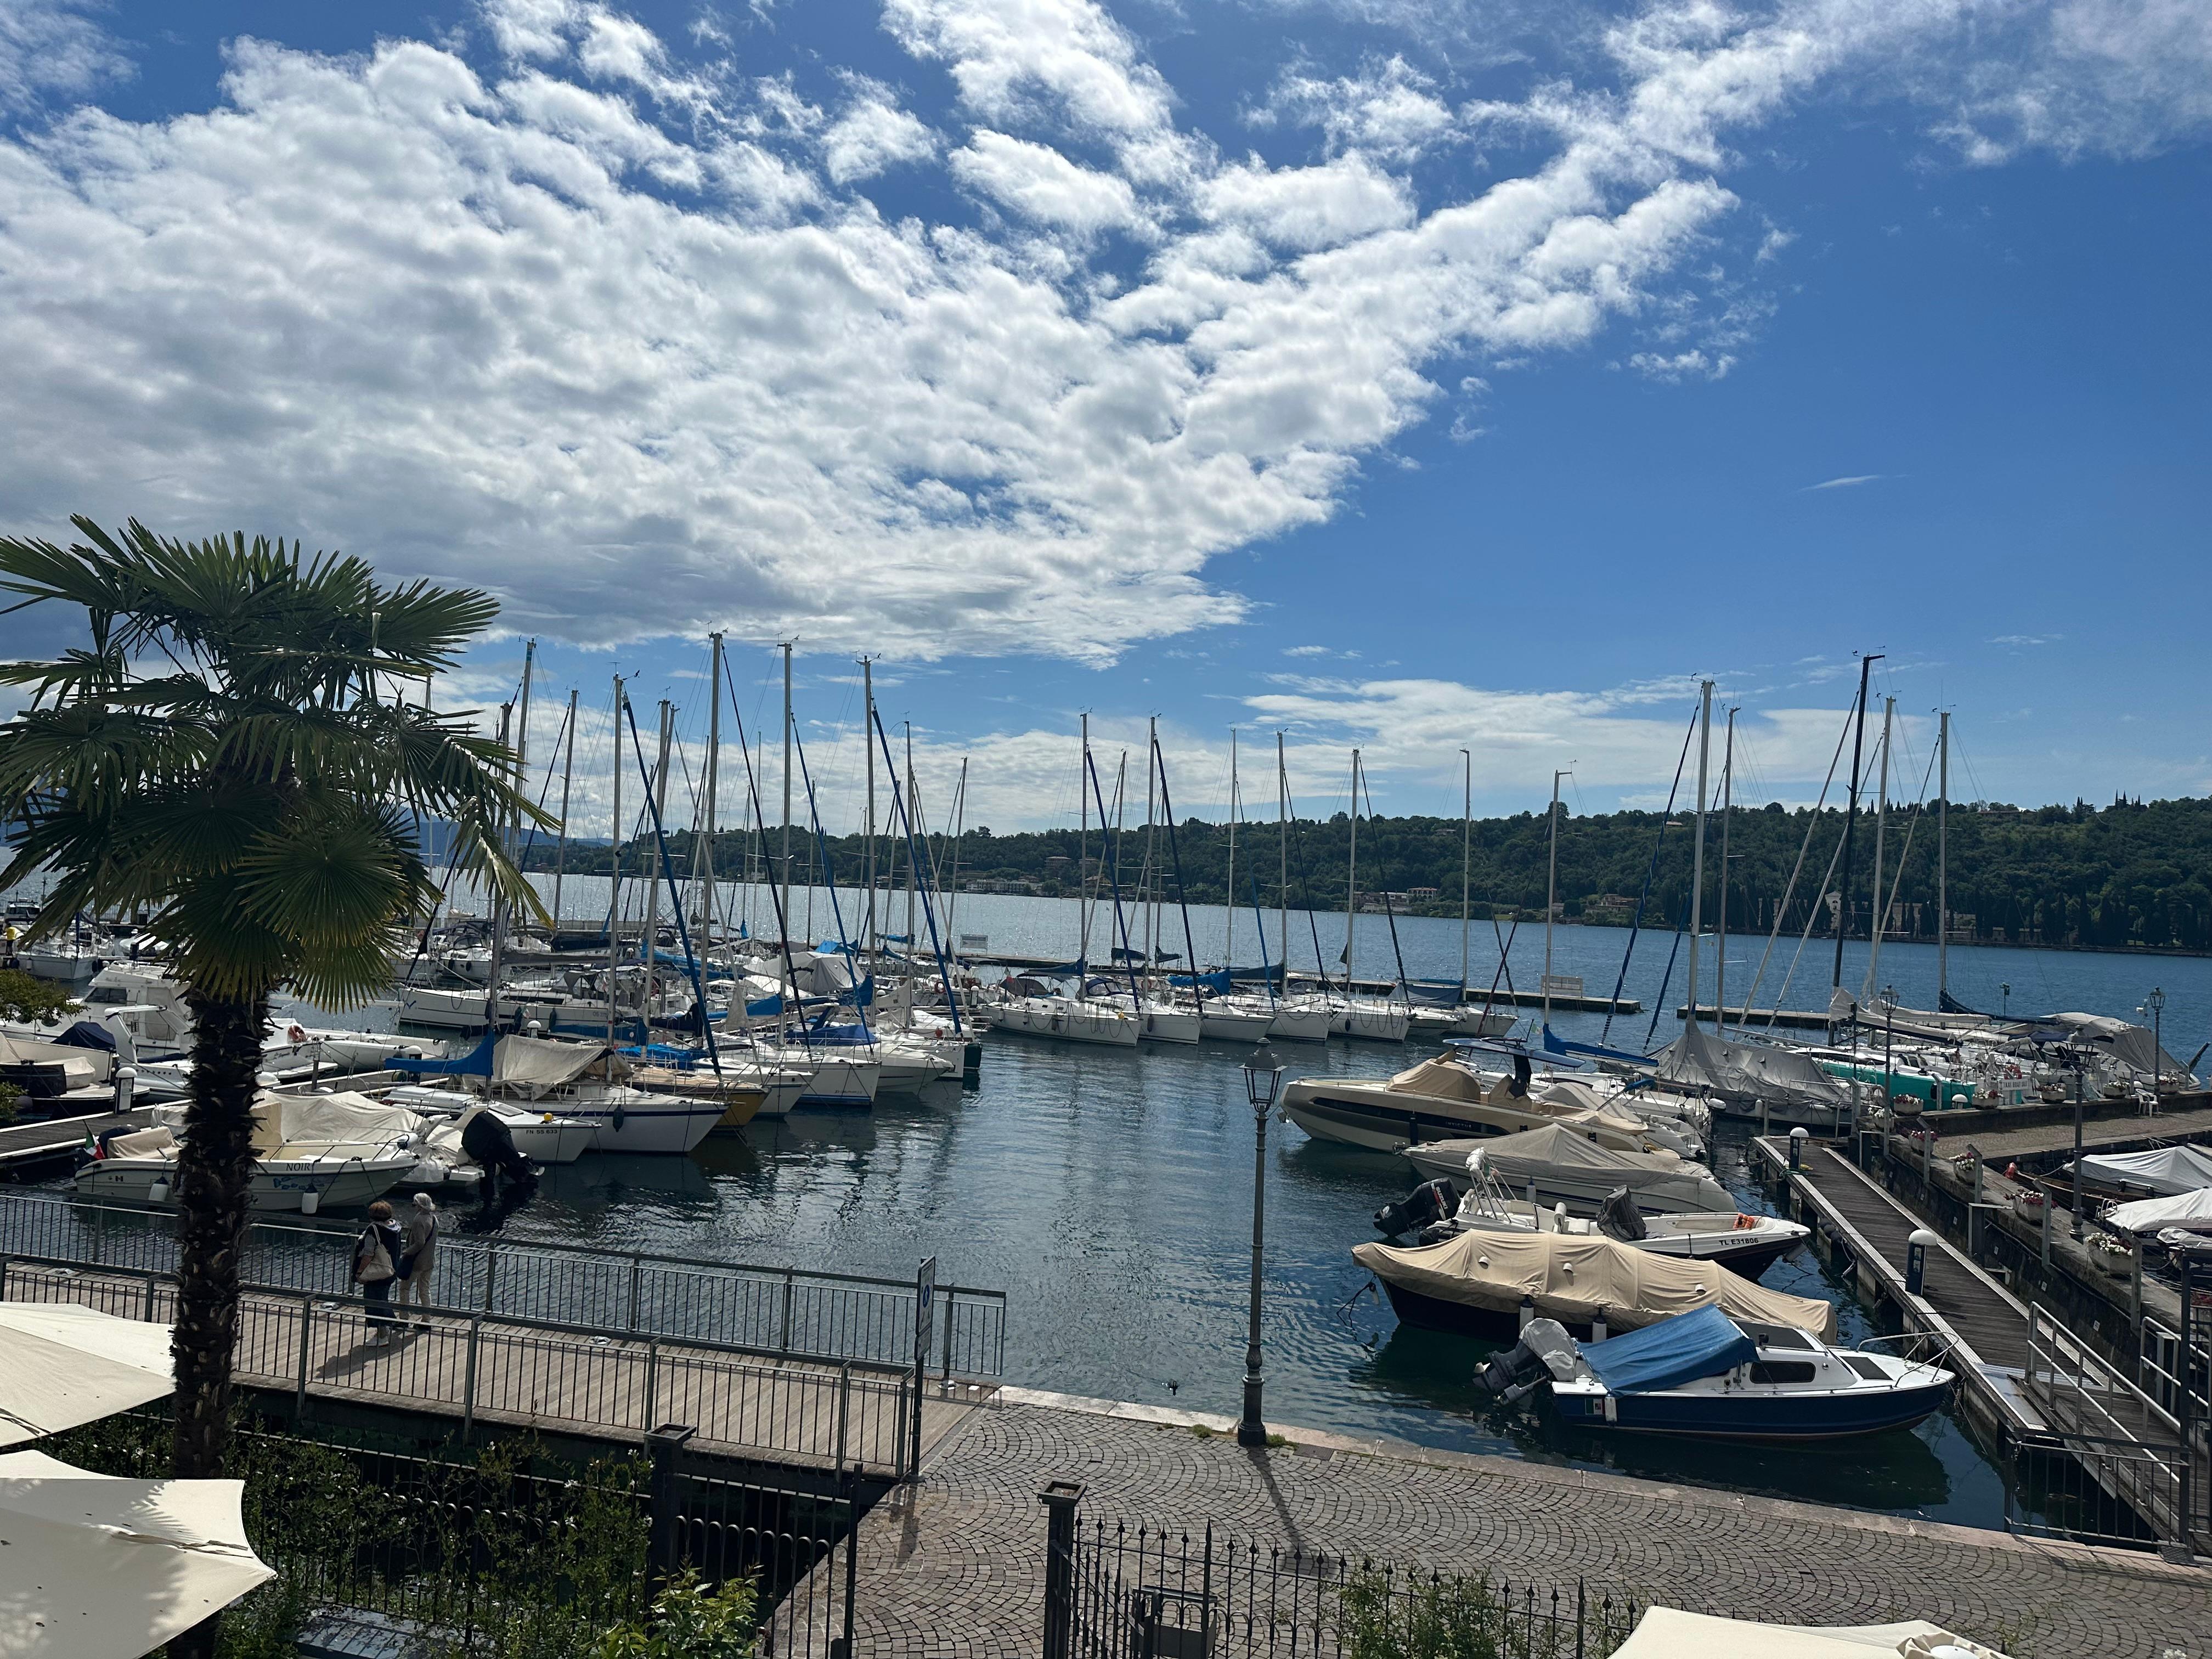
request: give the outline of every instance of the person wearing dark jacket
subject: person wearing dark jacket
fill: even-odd
[[[362,1288],[371,1347],[388,1345],[394,1321],[391,1310],[391,1293],[404,1250],[404,1238],[389,1203],[380,1200],[369,1206],[368,1224],[356,1240],[353,1261],[353,1279]]]

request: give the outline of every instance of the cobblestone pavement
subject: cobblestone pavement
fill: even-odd
[[[855,1654],[878,1659],[988,1659],[1035,1655],[1040,1647],[1044,1516],[1036,1493],[1045,1480],[1065,1477],[1085,1483],[1085,1515],[1180,1527],[1212,1522],[1238,1535],[1573,1588],[1574,1581],[1694,1609],[1787,1622],[1856,1623],[1924,1616],[2002,1647],[2015,1658],[2212,1659],[2212,1572],[2131,1553],[2046,1544],[1972,1529],[1519,1462],[1291,1431],[1292,1446],[1247,1453],[1224,1433],[1229,1420],[1010,1390],[946,1437],[927,1462],[921,1487],[893,1493],[860,1526]]]

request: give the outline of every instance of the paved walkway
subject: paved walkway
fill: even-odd
[[[1173,1526],[1203,1524],[1326,1551],[1372,1552],[1433,1566],[1571,1588],[1578,1574],[1593,1586],[1711,1612],[1801,1622],[1853,1623],[1925,1616],[2002,1646],[2014,1658],[2212,1659],[2212,1570],[2168,1565],[2154,1556],[2021,1540],[2005,1534],[1523,1462],[1294,1431],[1289,1448],[1248,1454],[1222,1432],[1228,1420],[1007,1389],[996,1407],[976,1411],[927,1458],[921,1488],[899,1491],[870,1512],[860,1527],[855,1655],[874,1659],[1025,1659],[1039,1650],[1044,1522],[1036,1492],[1047,1480],[1068,1477],[1085,1483],[1085,1515]]]

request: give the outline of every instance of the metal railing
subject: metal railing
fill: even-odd
[[[2022,1443],[2031,1458],[2063,1452],[2072,1457],[2083,1478],[2057,1482],[2060,1501],[2046,1507],[2045,1517],[2007,1517],[2016,1531],[2046,1531],[2112,1542],[2187,1541],[2202,1530],[2179,1422],[2160,1403],[2074,1336],[2045,1309],[2030,1306],[2024,1392],[2045,1419],[2050,1432]],[[2045,1474],[2030,1483],[2029,1490],[2053,1487]]]
[[[1469,1659],[1604,1659],[1632,1633],[1639,1610],[1629,1597],[1592,1594],[1578,1579],[1571,1591],[1221,1535],[1209,1525],[1196,1532],[1150,1528],[1056,1513],[1049,1523],[1043,1653],[1049,1659],[1346,1659],[1392,1651],[1447,1652]]]
[[[721,1346],[757,1354],[833,1363],[845,1360],[914,1367],[917,1292],[913,1280],[615,1251],[553,1243],[476,1239],[442,1232],[432,1263],[431,1291],[438,1306],[489,1316]],[[52,1194],[0,1191],[0,1256],[172,1274],[178,1267],[175,1210],[119,1205]],[[252,1218],[240,1253],[240,1282],[253,1289],[349,1297],[355,1225]],[[1004,1374],[1006,1299],[1003,1291],[938,1285],[935,1353],[921,1358],[945,1378],[994,1379]]]
[[[233,1364],[241,1383],[292,1394],[295,1418],[305,1418],[313,1398],[331,1394],[458,1419],[465,1437],[482,1421],[631,1437],[673,1419],[694,1425],[701,1439],[766,1459],[841,1468],[854,1462],[902,1480],[912,1472],[912,1413],[918,1408],[912,1370],[848,1360],[819,1364],[774,1361],[704,1343],[623,1337],[506,1316],[447,1312],[399,1331],[387,1346],[369,1346],[372,1334],[393,1328],[356,1297],[339,1303],[310,1292],[259,1291],[246,1295],[239,1306]],[[78,1269],[0,1257],[0,1300],[76,1302],[135,1320],[167,1321],[175,1316],[174,1279],[139,1268]]]
[[[471,1455],[402,1453],[263,1427],[238,1431],[232,1461],[243,1479],[249,1540],[281,1576],[281,1590],[318,1626],[368,1626],[414,1650],[566,1656],[595,1650],[600,1631],[643,1620],[658,1586],[688,1571],[710,1587],[737,1578],[753,1583],[763,1659],[831,1655],[851,1626],[849,1553],[858,1505],[851,1486],[830,1495],[767,1479],[711,1479],[677,1468],[665,1482],[638,1456],[545,1474],[538,1448],[514,1442]],[[70,1461],[103,1474],[157,1473],[166,1421],[147,1416],[125,1437],[92,1429],[68,1437]]]

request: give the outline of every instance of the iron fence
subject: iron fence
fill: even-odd
[[[437,1244],[429,1281],[434,1302],[451,1310],[715,1345],[767,1356],[937,1369],[944,1378],[997,1379],[1005,1371],[1005,1292],[942,1284],[936,1287],[937,1353],[916,1355],[916,1287],[913,1280],[629,1253],[553,1243],[479,1240],[447,1231]],[[178,1262],[174,1210],[20,1192],[0,1192],[0,1255],[173,1275]],[[249,1288],[345,1297],[354,1292],[349,1276],[356,1226],[252,1218],[240,1255],[240,1281]]]
[[[1571,1590],[1230,1537],[1207,1526],[1197,1532],[1149,1528],[1054,1512],[1049,1537],[1043,1650],[1048,1659],[1352,1659],[1377,1652],[1443,1651],[1467,1659],[1601,1659],[1627,1638],[1639,1611],[1628,1597],[1591,1594],[1579,1580]]]
[[[457,1419],[465,1437],[482,1421],[629,1436],[677,1419],[695,1425],[703,1439],[751,1454],[837,1468],[856,1462],[901,1480],[912,1473],[912,1414],[918,1406],[911,1372],[846,1361],[832,1365],[767,1362],[703,1346],[642,1340],[483,1316],[435,1316],[396,1328],[352,1297],[342,1302],[300,1292],[252,1292],[240,1302],[233,1364],[242,1383],[292,1394],[295,1420],[304,1419],[315,1395],[333,1395]],[[82,1270],[0,1259],[0,1299],[76,1302],[135,1320],[167,1321],[174,1317],[175,1285],[161,1274],[118,1268]],[[398,1333],[387,1345],[369,1346],[379,1329]]]
[[[593,1649],[599,1632],[642,1620],[659,1587],[689,1571],[708,1587],[744,1580],[753,1588],[763,1659],[830,1659],[852,1627],[849,1553],[858,1505],[852,1482],[826,1494],[758,1477],[734,1480],[673,1469],[665,1479],[642,1457],[616,1458],[552,1471],[528,1442],[421,1455],[259,1427],[235,1434],[232,1463],[243,1477],[248,1538],[280,1576],[263,1608],[248,1604],[233,1617],[293,1623],[325,1613],[368,1616],[441,1652],[560,1659]],[[80,1466],[108,1474],[158,1474],[166,1462],[163,1419],[125,1417],[64,1437],[56,1448]]]

